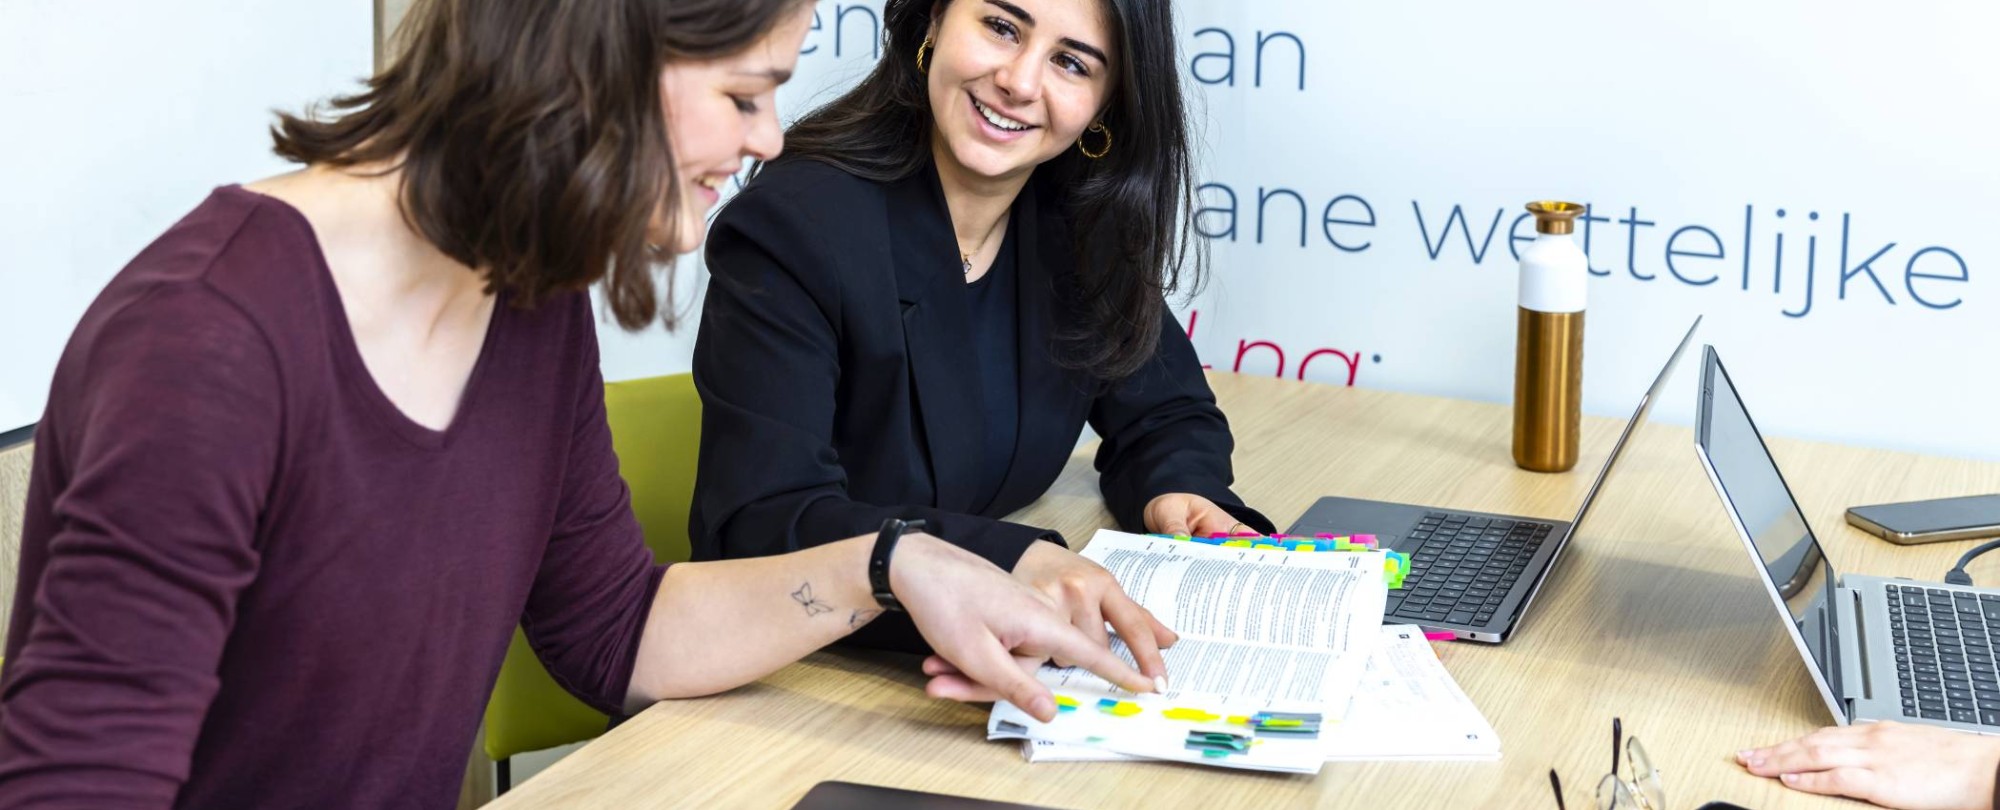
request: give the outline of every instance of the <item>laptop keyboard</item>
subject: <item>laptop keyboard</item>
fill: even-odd
[[[1888,586],[1892,636],[1898,671],[1902,710],[1905,716],[2000,727],[2000,669],[1996,669],[1993,647],[2000,644],[2000,596],[1893,584]]]
[[[1429,511],[1418,523],[1402,547],[1413,549],[1411,567],[1402,589],[1390,592],[1386,610],[1389,616],[1411,622],[1478,626],[1490,622],[1505,597],[1554,527],[1550,524]]]

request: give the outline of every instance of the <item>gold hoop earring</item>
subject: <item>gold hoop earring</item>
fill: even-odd
[[[927,36],[920,45],[916,55],[916,66],[920,74],[927,74],[928,70],[925,61],[926,54],[933,45],[933,39]]]
[[[1077,144],[1080,151],[1088,158],[1093,160],[1102,159],[1110,152],[1112,145],[1112,134],[1108,127],[1101,122],[1097,122],[1088,127],[1087,132],[1101,133],[1104,137],[1103,147],[1094,152],[1085,145],[1083,138],[1079,137]]]

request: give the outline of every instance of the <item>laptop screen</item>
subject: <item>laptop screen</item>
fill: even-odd
[[[1705,351],[1697,441],[1737,525],[1762,562],[1762,568],[1789,617],[1806,652],[1833,696],[1842,694],[1838,675],[1836,629],[1824,613],[1832,603],[1837,578],[1712,347]]]
[[[1628,441],[1640,426],[1644,424],[1653,405],[1657,401],[1680,358],[1690,344],[1702,321],[1702,316],[1697,316],[1657,374],[1652,384],[1642,396],[1632,416],[1625,425],[1587,492],[1572,523],[1571,534],[1575,533],[1590,510],[1596,496],[1619,459]]]

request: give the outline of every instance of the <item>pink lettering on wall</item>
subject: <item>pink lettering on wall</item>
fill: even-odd
[[[1315,359],[1330,356],[1336,360],[1320,363],[1321,372],[1313,378],[1317,381],[1353,386],[1356,382],[1363,353],[1359,350],[1346,350],[1331,348],[1318,348],[1306,353],[1295,366],[1294,379],[1304,380]],[[1271,361],[1275,360],[1272,376],[1285,379],[1288,366],[1286,349],[1277,342],[1263,339],[1241,338],[1236,341],[1236,353],[1230,371],[1242,374],[1247,360],[1253,372],[1261,374]],[[1194,338],[1200,312],[1195,310],[1188,313],[1186,330],[1190,341]],[[1370,360],[1379,364],[1381,356],[1373,355]],[[1214,365],[1203,363],[1203,369],[1213,369]]]

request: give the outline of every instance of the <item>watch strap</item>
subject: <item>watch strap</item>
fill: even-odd
[[[868,574],[872,594],[880,607],[887,611],[904,612],[904,608],[891,589],[890,570],[892,557],[899,540],[906,532],[923,530],[926,526],[924,520],[907,520],[892,518],[883,522],[869,559]]]

